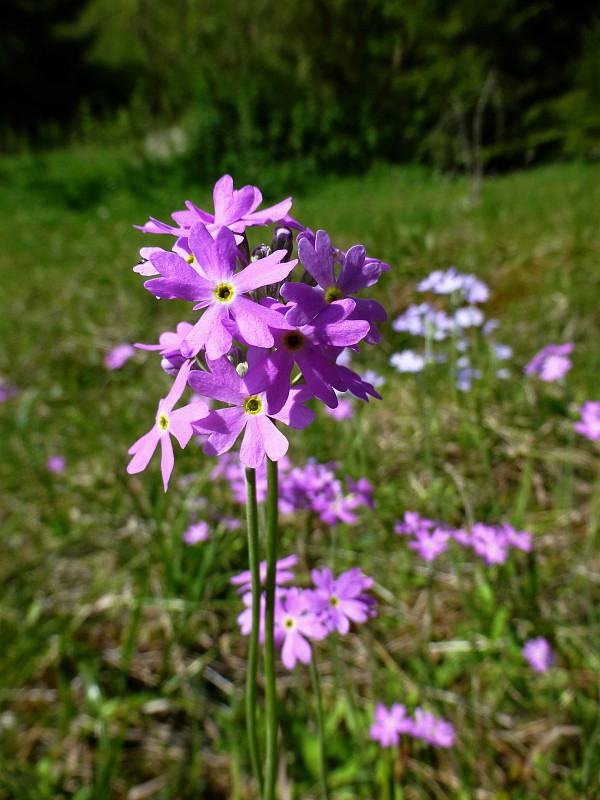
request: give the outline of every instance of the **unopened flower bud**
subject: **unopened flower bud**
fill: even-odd
[[[162,369],[169,375],[173,377],[177,376],[183,364],[186,360],[177,349],[173,351],[170,351],[164,354],[161,363]]]
[[[253,262],[266,257],[271,254],[271,250],[266,244],[262,243],[253,249],[251,259],[252,263]]]
[[[293,235],[291,230],[286,227],[277,227],[274,232],[272,243],[272,250],[274,251],[283,249],[287,251],[287,256],[282,259],[283,263],[289,261],[293,250]]]

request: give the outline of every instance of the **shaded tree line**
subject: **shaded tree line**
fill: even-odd
[[[492,5],[473,0],[295,0],[283,4],[268,0],[90,0],[4,0],[0,33],[0,81],[5,89],[1,131],[28,135],[33,142],[44,144],[50,122],[68,134],[83,118],[106,120],[119,113],[127,115],[132,136],[177,123],[187,129],[197,163],[220,169],[270,159],[299,160],[312,169],[360,170],[376,158],[395,162],[419,160],[475,172],[485,167],[506,168],[537,159],[600,154],[600,11],[592,0],[498,0]]]

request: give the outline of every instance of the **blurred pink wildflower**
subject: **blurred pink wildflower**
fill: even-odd
[[[579,433],[590,440],[600,441],[600,402],[594,401],[587,401],[582,404],[579,409],[582,420],[574,423],[574,429]]]
[[[559,345],[548,345],[538,352],[528,364],[524,368],[524,373],[528,375],[537,374],[542,381],[551,382],[562,379],[571,368],[572,363],[568,356],[575,347],[571,342]]]
[[[534,671],[541,673],[547,672],[554,663],[555,660],[553,651],[549,643],[545,638],[540,636],[527,641],[523,648],[523,655]]]

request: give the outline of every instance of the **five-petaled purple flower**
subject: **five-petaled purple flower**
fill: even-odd
[[[169,299],[182,298],[196,303],[194,309],[204,309],[203,313],[181,344],[181,354],[189,359],[205,348],[208,359],[214,360],[226,354],[231,349],[235,330],[248,345],[271,347],[274,339],[267,325],[278,322],[277,314],[245,296],[249,291],[282,281],[296,265],[296,260],[282,262],[288,251],[280,250],[250,264],[239,272],[235,272],[239,252],[233,233],[226,227],[220,229],[214,239],[201,222],[190,229],[189,244],[193,259],[190,263],[179,255],[165,251],[153,254],[150,260],[162,277],[151,278],[144,286],[158,297]]]
[[[313,600],[314,608],[320,612],[322,620],[329,631],[336,630],[343,635],[349,631],[351,622],[363,623],[374,613],[372,609],[373,600],[363,593],[373,585],[373,578],[362,575],[359,567],[348,570],[335,579],[330,569],[312,570],[312,579],[316,588],[313,592]]]
[[[287,439],[269,418],[276,419],[293,428],[302,429],[312,422],[316,414],[302,405],[310,396],[305,387],[290,390],[286,403],[274,413],[268,400],[267,385],[260,363],[250,367],[242,378],[228,359],[224,357],[210,363],[211,373],[194,370],[189,377],[190,386],[200,395],[228,403],[231,407],[212,411],[195,425],[196,432],[210,435],[203,448],[206,455],[220,455],[231,448],[240,434],[244,431],[240,452],[240,460],[246,467],[258,468],[267,456],[273,461],[278,461],[286,454],[289,444]]]

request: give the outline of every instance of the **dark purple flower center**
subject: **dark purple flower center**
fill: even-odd
[[[284,346],[289,350],[293,351],[301,349],[303,345],[304,339],[303,335],[297,331],[292,331],[284,335],[283,340]]]

